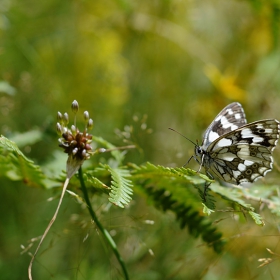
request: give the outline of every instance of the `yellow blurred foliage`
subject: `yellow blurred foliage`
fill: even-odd
[[[231,100],[240,101],[244,101],[246,97],[247,93],[247,92],[238,86],[236,82],[236,76],[230,73],[221,73],[221,72],[216,66],[212,64],[209,64],[204,68],[204,72],[209,79],[212,83],[218,90],[220,94],[221,94],[225,97]]]
[[[256,53],[258,55],[264,55],[266,54],[273,49],[273,40],[272,25],[271,18],[273,17],[271,7],[268,5],[263,5],[263,6],[257,19],[256,18],[257,23],[253,28],[253,29],[250,36],[249,37],[250,49]]]

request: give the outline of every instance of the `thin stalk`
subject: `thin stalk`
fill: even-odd
[[[110,235],[109,233],[103,226],[98,219],[91,205],[88,194],[87,189],[85,185],[83,177],[82,169],[80,166],[79,171],[79,178],[81,185],[82,191],[90,214],[93,220],[104,237],[105,238],[112,249],[123,271],[124,276],[126,280],[129,280],[128,272],[127,272],[125,264],[117,248],[116,244],[113,239]]]
[[[40,241],[37,247],[35,252],[32,257],[28,268],[28,274],[29,280],[32,280],[32,265],[42,243],[50,229],[52,225],[56,219],[57,215],[61,205],[63,198],[69,182],[70,178],[68,177],[67,177],[64,184],[60,199],[56,210],[53,217],[49,223],[43,235],[42,236]]]

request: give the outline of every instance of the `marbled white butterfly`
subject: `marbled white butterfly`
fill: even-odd
[[[195,154],[193,157],[200,165],[199,171],[204,167],[207,175],[211,177],[215,176],[224,181],[238,185],[245,182],[253,182],[260,178],[265,176],[268,172],[272,170],[273,162],[272,153],[279,139],[280,125],[279,121],[272,119],[266,119],[247,124],[245,114],[241,104],[236,102],[228,105],[219,113],[207,129],[204,135],[201,147],[195,144]]]

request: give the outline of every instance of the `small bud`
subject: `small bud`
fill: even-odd
[[[77,113],[79,109],[79,105],[77,101],[75,99],[72,103],[71,107],[73,112],[74,112],[75,115]]]
[[[87,157],[87,152],[84,148],[82,151],[82,157],[85,158]]]
[[[56,129],[57,133],[57,134],[61,136],[63,132],[63,131],[62,127],[60,123],[57,123]]]
[[[92,150],[91,144],[90,146],[88,143],[85,145],[85,149],[90,151],[91,150]]]
[[[77,145],[77,141],[76,140],[72,140],[70,143],[71,146],[73,147]]]
[[[89,130],[93,128],[93,120],[91,119],[89,119],[87,125],[87,127]]]
[[[58,123],[62,124],[63,120],[63,117],[61,113],[59,111],[57,114],[57,119]]]
[[[72,152],[73,156],[74,155],[78,152],[78,148],[74,148]]]
[[[66,126],[67,126],[67,125],[69,122],[69,117],[67,113],[64,113],[63,117],[63,121]]]
[[[71,129],[72,133],[76,133],[76,126],[75,125],[71,125]]]
[[[88,111],[85,111],[84,114],[84,119],[86,123],[89,119],[89,115]]]

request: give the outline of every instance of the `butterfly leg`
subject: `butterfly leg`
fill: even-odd
[[[204,157],[204,155],[202,155],[201,162],[199,161],[195,155],[193,155],[184,166],[188,164],[191,159],[194,158],[197,163],[199,164],[199,168],[197,172],[198,173],[200,173],[201,169],[203,165]]]
[[[199,169],[197,172],[198,173],[200,173],[201,169],[204,164],[204,160],[205,154],[203,154],[201,158],[201,163],[195,158],[198,163],[200,164]]]
[[[206,201],[207,192],[211,189],[209,188],[211,184],[211,182],[205,182],[203,196],[204,201]],[[207,176],[211,179],[214,179],[213,175],[209,172],[207,170],[206,172]]]

